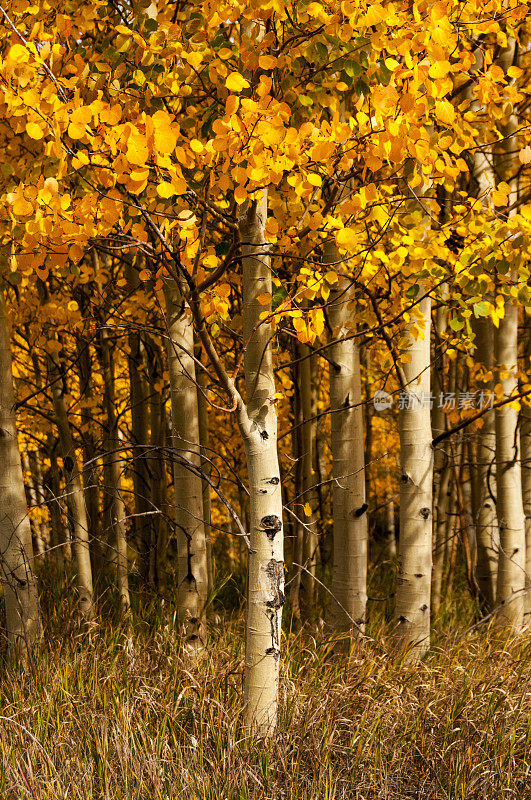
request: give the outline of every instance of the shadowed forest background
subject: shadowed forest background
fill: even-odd
[[[0,523],[1,637],[0,798],[203,798],[235,800],[526,798],[531,791],[530,727],[531,518],[530,67],[529,8],[516,0],[387,2],[135,2],[10,0],[0,6],[0,274]]]

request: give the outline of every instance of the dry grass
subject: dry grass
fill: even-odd
[[[531,729],[530,725],[531,637],[510,641],[491,630],[477,630],[452,641],[441,632],[423,665],[414,669],[386,656],[383,639],[347,656],[332,656],[324,635],[288,638],[282,668],[282,700],[278,733],[267,743],[250,740],[241,728],[242,629],[239,621],[212,626],[209,651],[200,666],[190,670],[180,661],[178,640],[171,619],[160,609],[145,610],[130,632],[108,620],[83,631],[72,622],[71,610],[64,603],[48,616],[46,643],[34,667],[24,675],[8,674],[1,685],[0,790],[1,800],[56,800],[202,798],[213,800],[311,800],[368,799],[529,798],[531,791]]]

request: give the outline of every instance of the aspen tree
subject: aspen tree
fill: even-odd
[[[494,410],[490,410],[482,417],[483,423],[479,430],[476,453],[476,479],[478,508],[476,522],[477,557],[476,574],[480,605],[484,614],[491,611],[495,608],[498,564],[499,536],[495,502],[493,494],[496,490],[496,470],[495,457],[496,449],[495,416]],[[493,368],[494,327],[490,319],[483,318],[474,321],[476,340],[476,358],[483,368],[489,371]],[[492,380],[482,384],[486,393],[492,392],[493,388]]]
[[[526,552],[525,583],[524,621],[528,626],[531,621],[531,406],[525,400],[522,405],[521,428],[522,488],[525,519]],[[529,357],[526,357],[527,366],[529,369]]]
[[[177,542],[177,604],[178,616],[185,643],[191,654],[201,649],[204,638],[204,620],[208,591],[208,577],[205,532],[203,517],[203,494],[200,467],[199,422],[194,355],[194,337],[192,319],[177,282],[168,278],[163,286],[166,306],[167,346],[172,415],[172,445],[175,455],[173,464],[174,484],[175,518]]]
[[[132,470],[134,493],[134,527],[136,547],[138,552],[138,571],[145,585],[149,584],[149,573],[152,533],[149,514],[150,510],[150,485],[146,451],[148,439],[149,394],[146,376],[147,371],[145,346],[140,332],[134,328],[128,336],[129,352],[128,363],[130,387],[131,425],[132,451],[133,453]],[[125,272],[129,293],[133,294],[139,289],[140,283],[138,273],[129,260],[126,264]]]
[[[103,377],[103,403],[106,416],[106,425],[105,448],[107,455],[107,474],[110,481],[106,488],[108,495],[105,501],[109,503],[111,526],[113,534],[111,545],[112,560],[115,570],[121,612],[128,613],[130,606],[130,600],[128,576],[127,541],[125,524],[127,513],[123,497],[123,467],[120,444],[116,408],[114,365],[110,349],[107,328],[103,326],[99,336]]]
[[[0,564],[1,570],[0,579],[4,593],[8,642],[11,656],[15,658],[19,656],[24,657],[38,642],[41,631],[39,606],[33,571],[33,554],[31,530],[26,499],[16,425],[9,326],[7,317],[4,293],[0,291],[0,367],[2,378],[0,382]]]
[[[316,531],[317,521],[314,511],[315,499],[312,488],[314,483],[313,470],[315,439],[315,422],[313,418],[315,410],[313,399],[315,389],[312,379],[312,360],[310,356],[310,351],[307,345],[300,345],[300,352],[301,359],[300,366],[300,386],[302,421],[301,432],[302,501],[305,508],[302,535],[303,546],[301,563],[304,568],[301,572],[300,578],[301,592],[300,600],[304,617],[309,618],[314,617],[315,589],[315,577],[319,543]]]
[[[417,305],[416,332],[408,331],[409,342],[407,352],[411,358],[403,364],[405,401],[399,415],[401,466],[399,559],[399,568],[395,610],[396,638],[400,646],[409,650],[408,658],[415,662],[430,646],[430,599],[432,556],[432,492],[433,458],[430,405],[424,399],[430,396],[430,319],[431,299],[421,285],[420,292],[425,294]]]
[[[497,510],[500,538],[497,589],[497,603],[501,605],[498,618],[500,624],[518,630],[523,626],[526,556],[524,511],[523,506],[517,407],[510,402],[496,409],[495,414],[497,476]],[[495,332],[495,355],[497,367],[497,378],[506,399],[518,393],[517,370],[518,346],[518,308],[506,297],[504,313]],[[518,198],[517,167],[515,161],[517,120],[515,114],[510,113],[506,123],[501,126],[504,138],[500,143],[496,161],[497,172],[505,177],[511,189],[508,201],[514,212]],[[505,73],[518,59],[518,45],[513,38],[502,51],[498,63]]]
[[[76,581],[79,597],[79,606],[83,617],[90,618],[93,614],[93,594],[92,573],[89,544],[89,535],[81,474],[77,461],[77,455],[71,431],[65,399],[64,381],[59,360],[55,354],[49,354],[48,363],[55,418],[58,431],[65,478],[65,491],[76,563]]]
[[[348,277],[340,276],[332,287],[329,300],[329,316],[334,338],[329,350],[330,360],[330,379],[331,439],[333,482],[333,526],[334,548],[332,587],[333,598],[330,609],[332,626],[339,633],[345,632],[355,636],[364,630],[366,615],[367,552],[368,542],[367,504],[365,497],[365,472],[363,434],[363,414],[359,351],[354,338],[347,338],[352,331],[350,304],[353,300],[353,291]],[[329,240],[324,246],[324,264],[337,265],[340,259],[335,243]]]
[[[434,504],[435,526],[433,541],[433,557],[431,599],[431,606],[433,614],[437,614],[440,609],[445,549],[445,537],[447,502],[447,496],[449,485],[450,469],[444,448],[439,446],[434,451]],[[435,438],[444,432],[446,425],[446,415],[441,401],[443,394],[443,382],[444,360],[442,352],[436,360],[432,369],[434,396],[435,397],[432,414],[432,433]],[[435,324],[436,344],[440,343],[442,334],[447,330],[447,311],[445,307],[441,307],[436,311]],[[447,296],[447,289],[443,294]]]
[[[284,580],[282,498],[277,450],[277,421],[275,405],[275,387],[271,340],[271,325],[260,318],[271,309],[260,303],[261,296],[271,296],[272,288],[269,247],[265,234],[267,211],[267,193],[264,189],[261,200],[250,200],[243,205],[239,219],[243,275],[243,338],[245,345],[245,363],[246,410],[238,416],[246,453],[250,498],[250,549],[248,561],[248,599],[246,625],[246,649],[244,695],[247,725],[263,735],[270,733],[276,722],[277,711],[282,607],[284,603]]]

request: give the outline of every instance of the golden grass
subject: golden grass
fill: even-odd
[[[282,667],[280,720],[276,734],[267,742],[254,741],[242,728],[242,623],[226,619],[211,627],[208,651],[201,663],[191,670],[182,662],[172,617],[159,607],[148,609],[128,628],[110,620],[94,624],[87,630],[74,623],[71,611],[64,599],[48,617],[45,642],[35,664],[25,674],[7,673],[0,687],[0,799],[5,800],[156,800],[160,798],[196,800],[407,800],[530,798],[531,794],[531,636],[510,639],[494,630],[481,628],[460,637],[437,632],[434,646],[420,667],[409,667],[386,655],[385,630],[371,631],[376,640],[347,655],[333,655],[325,634],[286,637]]]

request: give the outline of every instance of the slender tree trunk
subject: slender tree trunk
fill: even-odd
[[[522,487],[525,518],[526,552],[525,600],[524,605],[524,621],[528,626],[531,622],[531,406],[526,402],[522,403],[521,422],[521,444],[522,466]]]
[[[24,657],[38,642],[41,631],[39,607],[33,571],[33,556],[32,541],[16,427],[9,326],[3,293],[0,292],[0,510],[0,579],[4,593],[8,642],[11,655]]]
[[[430,600],[432,557],[432,502],[433,456],[430,404],[425,401],[430,395],[430,316],[431,298],[426,294],[417,305],[419,315],[418,323],[423,326],[423,331],[416,339],[409,333],[410,342],[408,350],[411,360],[403,365],[405,379],[404,406],[399,413],[399,423],[401,454],[400,531],[399,544],[399,570],[395,612],[397,641],[402,648],[408,648],[408,659],[415,662],[429,649],[430,637]]]
[[[101,522],[100,503],[100,492],[98,468],[96,457],[96,444],[97,438],[94,421],[93,394],[92,378],[93,372],[92,353],[88,342],[78,338],[77,347],[77,366],[78,370],[81,400],[81,417],[84,495],[90,541],[94,583],[97,590],[104,566],[105,539]],[[80,306],[85,314],[86,297],[80,296]]]
[[[485,614],[490,612],[495,608],[498,564],[499,536],[495,503],[491,492],[496,490],[496,457],[495,411],[491,410],[484,414],[477,438],[476,461],[477,498],[478,504],[476,523],[477,556],[476,577],[479,593],[480,609]],[[490,319],[479,319],[475,322],[476,344],[476,358],[484,369],[489,371],[493,368],[494,328]],[[483,390],[487,396],[493,391],[493,385],[490,381],[482,384]]]
[[[301,572],[301,610],[304,618],[309,619],[315,615],[315,600],[316,590],[315,586],[316,564],[318,555],[319,539],[316,531],[317,521],[315,514],[315,494],[312,487],[315,483],[313,473],[313,460],[315,433],[315,423],[312,418],[314,414],[312,370],[312,362],[309,349],[306,344],[299,347],[300,355],[304,360],[300,361],[301,401],[302,420],[301,435],[302,489],[302,502],[309,505],[310,512],[309,516],[306,511],[301,515],[304,522],[303,533],[303,541],[302,564],[305,568]]]
[[[294,473],[293,477],[295,504],[294,509],[296,517],[292,525],[292,551],[293,573],[291,579],[291,589],[290,594],[292,617],[292,626],[294,630],[299,630],[302,622],[301,601],[301,586],[303,559],[303,541],[304,533],[302,520],[304,515],[301,511],[300,506],[303,494],[302,435],[303,418],[301,400],[300,362],[296,362],[292,369],[292,377],[294,390],[292,403],[293,419],[291,438],[294,463]],[[299,358],[299,347],[295,345],[294,350],[295,359]]]
[[[500,539],[497,590],[497,603],[502,605],[499,614],[499,623],[519,630],[523,624],[526,556],[525,527],[522,493],[518,428],[518,411],[509,403],[495,410],[497,477],[497,511]],[[504,398],[517,393],[517,308],[506,301],[505,315],[495,333],[496,358],[499,371],[498,380],[502,384]]]
[[[137,568],[144,588],[148,586],[151,555],[151,540],[150,497],[151,495],[149,473],[145,449],[148,444],[148,428],[149,394],[146,377],[146,356],[144,344],[140,333],[135,330],[128,335],[130,354],[128,360],[130,387],[132,450],[133,455],[132,466],[134,497],[134,530],[136,546],[138,554]],[[133,293],[139,286],[138,272],[128,263],[126,270],[129,291]]]
[[[391,499],[387,502],[386,511],[386,521],[385,544],[385,554],[387,559],[390,560],[395,558],[397,553],[396,544],[395,513],[395,508],[393,499]]]
[[[205,474],[210,474],[210,443],[208,421],[208,403],[206,394],[208,385],[208,373],[203,369],[199,369],[197,376],[197,387],[199,427],[199,439],[201,447],[201,468]],[[212,545],[211,536],[211,487],[207,481],[203,481],[203,517],[204,521],[207,561],[208,587],[208,594],[212,593],[213,583]]]
[[[130,601],[128,577],[126,522],[127,512],[123,497],[123,463],[120,453],[120,444],[116,411],[115,385],[114,366],[109,344],[107,329],[103,326],[99,338],[103,378],[103,399],[106,417],[106,425],[105,448],[107,455],[107,473],[109,480],[107,487],[112,531],[112,562],[116,572],[116,579],[119,595],[121,611],[127,613],[130,607]]]
[[[50,517],[50,535],[52,558],[59,572],[63,571],[64,563],[71,561],[71,549],[67,529],[64,523],[61,508],[61,490],[58,466],[56,456],[56,441],[50,432],[47,438],[46,450],[50,463],[49,471],[45,472],[43,481],[45,498]]]
[[[501,625],[520,631],[523,623],[525,587],[526,546],[518,428],[518,410],[511,404],[507,404],[495,410],[497,477],[497,511],[500,540],[497,587],[497,603],[502,605],[497,619]],[[518,332],[518,309],[507,296],[505,303],[505,313],[495,332],[495,351],[498,373],[497,377],[502,386],[504,398],[518,393],[517,376]],[[517,159],[518,143],[517,135],[518,121],[515,114],[510,114],[506,125],[502,126],[503,139],[500,143],[496,159],[497,173],[505,179],[511,188],[509,199],[509,216],[515,213],[518,199],[518,174],[520,165]],[[518,43],[513,39],[509,39],[499,58],[499,64],[506,75],[509,67],[518,63]],[[515,284],[518,279],[515,269],[510,276]]]
[[[194,341],[192,322],[177,283],[172,280],[167,280],[164,288],[166,307],[168,338],[168,358],[172,414],[172,434],[175,457],[173,465],[178,558],[178,589],[177,596],[178,616],[186,643],[190,650],[200,650],[204,639],[204,620],[208,591],[208,576],[206,542],[205,536],[202,481],[199,471],[200,463],[199,419],[195,376]],[[189,462],[192,469],[183,463],[183,459]]]
[[[431,603],[432,613],[437,614],[440,606],[442,581],[442,574],[444,566],[444,547],[446,499],[443,495],[448,492],[447,458],[445,450],[445,443],[436,447],[434,454],[434,522]],[[437,310],[435,317],[435,356],[432,368],[432,380],[434,400],[432,414],[432,434],[434,438],[444,432],[446,428],[446,415],[444,411],[444,353],[441,349],[442,336],[447,328],[447,319],[448,313],[446,307],[442,307]],[[447,293],[447,287],[443,286],[445,297]]]
[[[65,490],[75,555],[77,572],[76,577],[79,599],[80,610],[83,616],[90,618],[93,613],[93,590],[88,527],[81,475],[78,464],[65,401],[65,387],[60,365],[56,356],[49,356],[48,361],[56,424],[58,429],[65,479]]]
[[[259,296],[272,291],[269,249],[265,235],[267,212],[267,193],[264,189],[261,201],[250,201],[242,206],[239,222],[243,272],[243,340],[245,344],[245,381],[247,400],[246,413],[240,412],[239,420],[245,447],[250,491],[250,548],[248,564],[248,597],[246,627],[246,653],[244,677],[244,694],[247,725],[262,735],[270,734],[276,722],[277,712],[282,608],[284,601],[284,580],[282,498],[277,450],[277,420],[274,399],[275,390],[270,325],[261,320],[262,313],[269,310],[258,302]]]
[[[330,375],[331,441],[333,480],[333,562],[332,595],[330,611],[331,623],[337,632],[356,636],[364,630],[366,620],[368,525],[365,492],[365,474],[363,428],[363,414],[359,352],[354,339],[340,340],[351,333],[352,312],[349,305],[353,298],[348,278],[340,277],[330,293],[329,318],[335,340],[330,347]],[[334,242],[325,244],[324,261],[329,264],[337,263],[340,259]]]
[[[31,451],[31,455],[24,447],[21,452],[23,469],[27,477],[27,502],[29,509],[38,509],[40,504],[36,487],[35,466],[35,462],[38,461],[38,451]],[[30,526],[32,530],[33,548],[36,563],[42,563],[45,554],[45,550],[42,527],[40,518],[35,519],[30,519]]]

